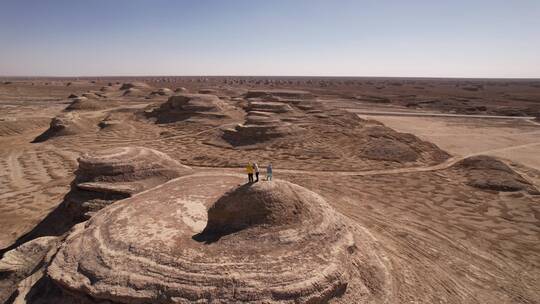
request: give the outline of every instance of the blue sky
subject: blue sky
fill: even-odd
[[[61,1],[0,0],[0,75],[62,76],[135,75],[279,75],[469,77],[540,77],[540,0],[456,0],[452,1],[418,0],[401,1],[333,0],[224,0],[220,1],[120,0]]]

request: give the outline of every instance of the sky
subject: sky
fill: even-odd
[[[435,77],[540,78],[540,0],[258,0],[93,0],[89,1],[59,0],[0,0],[0,76],[7,76],[222,75]]]

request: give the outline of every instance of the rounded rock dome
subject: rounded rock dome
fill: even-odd
[[[234,175],[215,176],[200,174],[180,178],[116,203],[100,211],[85,224],[76,227],[66,241],[49,267],[48,272],[54,282],[70,293],[120,303],[324,303],[345,293],[354,276],[353,265],[358,262],[355,240],[346,219],[332,209],[321,196],[309,190],[285,181],[262,182],[246,185],[238,185],[243,179]]]

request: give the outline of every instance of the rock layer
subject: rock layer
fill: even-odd
[[[177,94],[179,95],[172,96],[157,109],[152,112],[152,116],[157,117],[159,123],[165,123],[191,119],[220,119],[229,117],[228,113],[229,107],[215,95],[205,94]]]
[[[113,106],[113,103],[109,101],[100,100],[89,98],[85,96],[81,96],[73,99],[71,103],[66,107],[65,111],[92,111],[105,109],[109,107]]]
[[[365,157],[370,159],[381,160],[393,161],[400,162],[412,162],[418,160],[419,154],[406,144],[396,140],[385,138],[373,138],[362,148],[361,154]]]
[[[298,90],[280,90],[276,89],[272,90],[250,90],[245,94],[245,98],[250,98],[271,97],[292,98],[303,99],[307,98],[311,98],[314,96],[310,92],[306,91]]]
[[[184,174],[191,171],[189,167],[182,165],[165,154],[156,150],[142,147],[121,147],[85,154],[78,159],[79,167],[77,174],[77,182],[131,182],[150,178],[159,177],[170,179]]]
[[[120,303],[321,303],[346,292],[355,259],[354,238],[347,225],[347,221],[330,207],[322,197],[304,188],[284,181],[265,182],[233,187],[240,179],[227,176],[199,176],[178,179],[110,206],[96,214],[85,226],[79,225],[67,239],[48,269],[48,274],[59,286],[73,294]],[[206,208],[210,206],[208,221],[204,230]]]
[[[25,243],[5,253],[0,262],[0,302],[4,303],[16,288],[20,281],[27,277],[40,268],[45,258],[52,249],[56,248],[59,242],[57,237],[41,237]]]
[[[247,106],[247,114],[245,122],[241,124],[237,124],[234,128],[228,128],[223,130],[223,138],[235,146],[240,146],[263,142],[267,141],[274,138],[278,138],[297,133],[301,129],[288,122],[283,121],[278,114],[282,114],[293,111],[292,107],[286,103],[279,102],[263,101],[258,100],[256,101],[250,100]],[[286,118],[288,116],[280,115]]]
[[[534,194],[538,194],[538,190],[529,182],[503,162],[493,157],[482,155],[478,156],[470,157],[463,160],[456,164],[456,168],[466,169],[465,170],[466,183],[470,186],[481,189],[499,191],[516,191],[525,190]]]
[[[68,197],[69,204],[74,214],[85,214],[86,218],[90,217],[93,213],[116,200],[125,198],[144,190],[149,189],[171,179],[192,173],[191,168],[183,165],[161,152],[152,149],[140,147],[124,147],[111,149],[84,155],[78,159],[79,165],[74,183],[75,188]]]

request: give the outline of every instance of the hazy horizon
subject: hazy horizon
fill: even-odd
[[[450,78],[540,78],[540,1],[533,0],[507,1],[457,1],[438,3],[431,1],[310,1],[189,1],[103,1],[80,2],[64,1],[3,1],[0,13],[0,77],[91,77],[204,76],[395,77]]]

